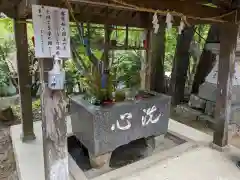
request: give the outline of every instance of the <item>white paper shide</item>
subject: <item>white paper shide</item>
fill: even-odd
[[[67,58],[71,57],[70,45],[69,22],[69,14],[67,9],[45,6],[36,5],[32,5],[32,16],[34,29],[35,51],[35,56],[38,58],[47,58],[57,56],[63,58]]]

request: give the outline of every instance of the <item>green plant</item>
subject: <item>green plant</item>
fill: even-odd
[[[33,110],[38,109],[41,107],[41,103],[40,99],[36,99],[36,100],[32,102],[32,108]]]
[[[116,59],[113,64],[112,69],[112,73],[115,74],[115,81],[119,83],[120,82],[124,83],[125,85],[125,87],[130,88],[135,87],[140,85],[140,79],[141,61],[142,57],[141,55],[141,51],[124,51],[124,53],[122,52],[117,52],[116,55]]]
[[[8,63],[12,63],[10,62],[6,62],[8,61],[7,59],[13,48],[14,47],[13,43],[14,42],[10,40],[8,41],[4,41],[0,43],[0,96],[5,96],[10,95],[8,89],[9,85],[13,85],[11,83],[11,73],[9,69]]]

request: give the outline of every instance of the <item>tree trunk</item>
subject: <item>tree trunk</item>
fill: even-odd
[[[190,55],[189,50],[190,46],[194,33],[194,27],[185,28],[185,30],[178,37],[176,49],[173,65],[171,79],[170,90],[172,97],[172,104],[175,105],[179,104],[183,99],[184,101],[184,95],[185,85],[187,77],[187,71],[188,71]]]
[[[150,44],[151,50],[152,50],[150,54],[151,64],[151,74],[150,81],[151,79],[150,86],[150,90],[162,93],[164,92],[164,68],[165,48],[165,22],[162,21],[159,28],[159,32],[156,34],[152,32],[151,33],[151,46]]]
[[[206,77],[213,67],[214,64],[216,59],[216,54],[215,56],[212,52],[205,49],[204,49],[200,58],[197,68],[193,83],[192,89],[192,93],[197,94],[199,90],[199,86],[204,82]],[[208,35],[206,42],[212,42],[217,40],[219,36],[219,29],[218,25],[214,24],[213,24],[210,29]]]

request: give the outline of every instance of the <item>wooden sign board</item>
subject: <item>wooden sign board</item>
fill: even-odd
[[[56,55],[59,57],[63,58],[67,58],[71,57],[70,44],[69,20],[69,14],[67,9],[65,9],[54,7],[45,6],[37,5],[32,5],[32,15],[35,40],[35,56],[38,58],[51,58]]]

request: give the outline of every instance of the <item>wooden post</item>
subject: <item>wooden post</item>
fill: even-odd
[[[146,29],[145,31],[146,35],[147,47],[146,51],[143,52],[143,61],[141,63],[141,74],[140,72],[141,78],[141,88],[145,90],[150,90],[150,84],[151,80],[150,76],[151,62],[151,57],[150,55],[152,51],[150,44],[151,45],[152,38],[151,34],[151,30],[150,29]]]
[[[43,146],[44,161],[45,175],[45,180],[68,180],[68,160],[67,139],[67,128],[65,120],[66,114],[66,105],[64,97],[63,91],[53,91],[48,88],[47,83],[47,73],[52,67],[52,59],[39,59],[40,63],[40,77],[42,88],[41,98],[42,114],[42,124]]]
[[[151,73],[150,74],[150,89],[151,91],[155,91],[161,93],[165,92],[164,91],[164,67],[165,47],[165,21],[161,21],[159,25],[159,31],[156,35],[152,30],[151,35],[151,43],[150,47],[151,49],[149,55],[151,60],[150,65],[151,69],[149,69]]]
[[[31,88],[31,78],[29,72],[29,67],[28,50],[27,29],[26,23],[19,23],[20,19],[16,18],[14,21],[15,40],[16,44],[17,54],[18,78],[19,90],[21,105],[21,109],[22,129],[22,133],[21,137],[23,142],[30,140],[34,140],[35,138],[33,127],[32,105]]]
[[[43,148],[44,164],[45,180],[69,180],[68,161],[67,136],[67,127],[65,118],[66,116],[66,105],[65,100],[64,91],[53,91],[47,87],[48,79],[48,71],[52,70],[53,64],[53,58],[44,59],[38,59],[39,61],[40,80],[41,86],[41,98],[42,120],[42,126]],[[38,0],[34,3],[41,5],[47,5],[53,6],[52,2],[45,0]]]
[[[170,89],[172,97],[172,104],[174,105],[178,105],[184,99],[184,95],[185,85],[187,78],[187,72],[189,65],[190,60],[189,62],[190,57],[189,50],[192,39],[195,31],[194,32],[194,27],[188,27],[183,30],[182,35],[178,35],[177,45],[175,55],[173,62],[173,66],[172,70],[171,79]]]
[[[127,24],[126,26],[126,32],[125,30],[126,34],[125,37],[125,41],[124,45],[125,43],[125,48],[128,49],[128,46],[129,42],[128,44],[129,36],[129,28]]]
[[[215,114],[215,130],[213,139],[213,143],[220,147],[225,147],[228,143],[228,127],[231,116],[231,110],[232,88],[232,81],[235,69],[235,54],[238,32],[238,25],[232,24],[223,24],[220,28],[220,52],[218,70],[218,75],[217,96]]]
[[[105,39],[104,44],[104,69],[108,69],[109,67],[109,55],[110,39],[110,33],[111,35],[110,29],[108,24],[105,24],[104,29],[104,34],[105,38],[103,39]]]

